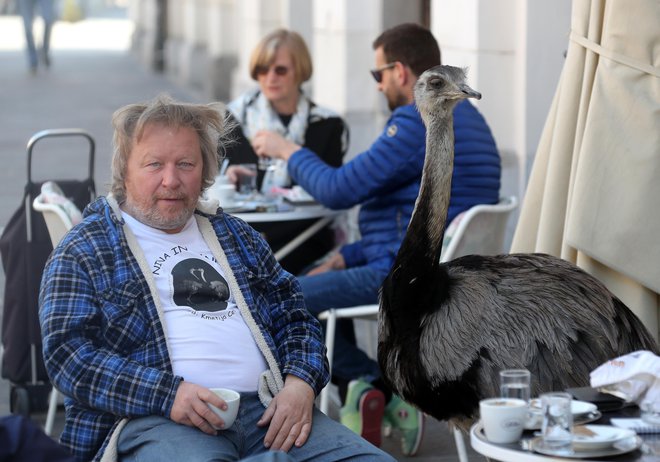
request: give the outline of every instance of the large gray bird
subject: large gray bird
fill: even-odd
[[[556,257],[542,254],[517,254],[493,256],[470,255],[442,264],[439,260],[449,201],[454,149],[452,109],[460,100],[470,97],[479,99],[481,95],[466,85],[464,69],[448,66],[437,66],[423,73],[416,84],[415,100],[427,128],[426,155],[419,195],[409,227],[392,269],[382,287],[379,317],[378,359],[386,381],[403,398],[437,419],[448,420],[465,430],[477,416],[479,399],[499,395],[499,369],[526,368],[533,374],[532,393],[589,385],[589,372],[605,361],[632,351],[643,349],[659,352],[657,344],[635,315],[599,281],[574,265]]]

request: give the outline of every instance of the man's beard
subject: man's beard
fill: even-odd
[[[388,106],[390,110],[391,111],[393,111],[397,108],[403,106],[407,104],[407,100],[405,96],[402,92],[397,92],[396,94],[391,97],[387,97]]]
[[[185,225],[194,212],[196,203],[189,204],[186,200],[184,206],[175,216],[164,216],[155,204],[150,208],[143,204],[127,200],[122,204],[121,208],[127,213],[140,222],[155,229],[166,230],[180,229]]]

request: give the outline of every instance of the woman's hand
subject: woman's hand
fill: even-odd
[[[229,182],[235,185],[237,185],[241,176],[255,176],[256,172],[240,165],[230,165],[226,170],[225,175]]]
[[[252,146],[257,155],[286,160],[287,162],[293,153],[301,149],[301,146],[291,141],[286,139],[276,132],[265,130],[259,130],[252,139]]]

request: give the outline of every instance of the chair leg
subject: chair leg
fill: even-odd
[[[326,324],[326,345],[330,376],[332,374],[332,367],[334,347],[334,343],[337,317],[335,309],[330,309],[328,318]],[[330,383],[321,391],[320,402],[320,410],[327,415],[329,410],[329,391]]]
[[[453,429],[454,437],[458,454],[459,462],[469,462],[468,458],[465,444],[462,432],[458,428],[454,427]]]
[[[52,432],[54,424],[54,421],[57,410],[59,393],[55,387],[52,387],[46,421],[44,431],[48,436],[52,436]]]

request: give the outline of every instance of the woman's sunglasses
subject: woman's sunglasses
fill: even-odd
[[[396,62],[392,62],[392,63],[387,64],[379,68],[371,70],[370,71],[373,77],[376,81],[378,83],[382,83],[383,71],[392,68],[396,66]]]
[[[285,76],[289,72],[289,68],[285,66],[280,65],[272,67],[274,71],[277,76]],[[267,75],[272,66],[257,66],[255,70],[257,75]]]

